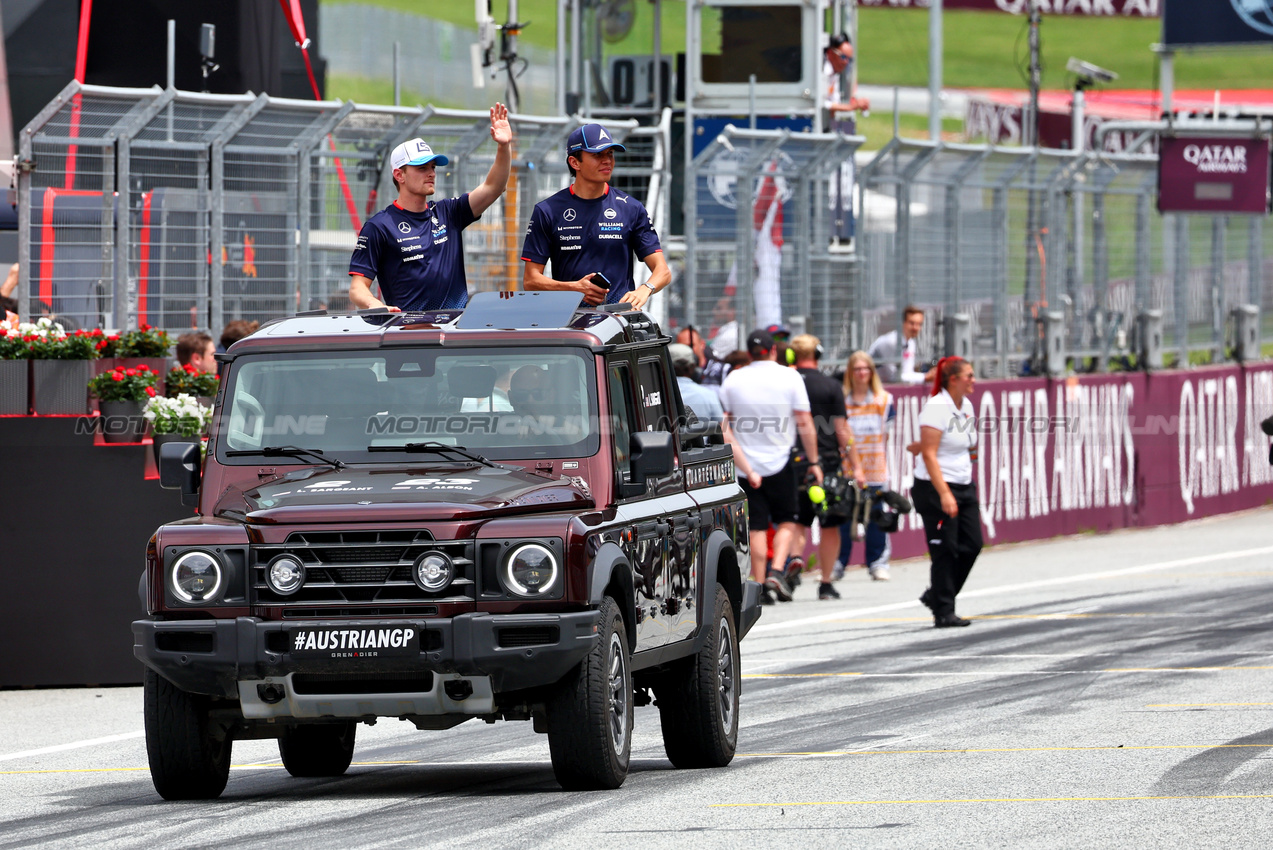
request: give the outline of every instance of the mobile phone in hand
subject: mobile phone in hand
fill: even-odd
[[[604,273],[600,272],[596,272],[592,274],[591,281],[593,284],[607,290],[611,289],[611,283]]]

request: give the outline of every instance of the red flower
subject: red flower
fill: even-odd
[[[140,330],[143,331],[147,331],[151,329],[150,325],[146,323],[142,323],[140,326]]]
[[[8,334],[8,330],[3,328],[0,328],[0,337],[7,336]]]
[[[112,373],[112,380],[119,382],[125,381],[124,375],[117,371]]]
[[[121,338],[119,334],[112,334],[107,338],[111,341],[117,341]]]
[[[185,372],[192,375],[196,373],[195,367],[191,364],[185,364],[183,368],[184,368]]]
[[[143,364],[140,364],[136,367],[138,372],[144,372],[149,371],[147,365]]]
[[[127,368],[125,374],[129,377],[134,377],[138,374],[136,369],[132,368]]]
[[[104,340],[98,342],[95,346],[97,350],[104,350],[107,346],[107,342]]]
[[[153,386],[146,386],[145,389],[147,396],[153,397],[157,394]]]

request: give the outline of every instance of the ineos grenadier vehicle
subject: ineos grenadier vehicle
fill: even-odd
[[[160,454],[161,484],[180,490],[197,515],[159,528],[148,544],[142,590],[148,617],[133,623],[136,656],[143,662],[146,739],[153,784],[166,799],[214,798],[225,789],[233,739],[277,737],[284,766],[294,776],[340,776],[351,764],[357,723],[395,717],[435,731],[469,720],[529,720],[548,737],[555,776],[568,789],[617,788],[628,773],[634,706],[657,701],[667,757],[678,767],[724,766],[736,751],[740,680],[739,641],[759,617],[759,585],[748,579],[747,516],[729,448],[685,411],[667,356],[667,339],[647,316],[624,305],[581,309],[577,292],[475,294],[466,310],[413,313],[305,314],[271,323],[230,348],[204,460],[197,445],[167,444]]]

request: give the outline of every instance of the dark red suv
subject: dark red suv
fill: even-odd
[[[723,766],[733,758],[738,730],[739,640],[759,617],[759,586],[748,580],[747,517],[729,448],[685,410],[667,358],[667,339],[643,313],[581,307],[575,292],[476,294],[465,311],[303,315],[270,324],[231,347],[205,460],[196,445],[164,445],[159,466],[163,485],[179,489],[198,515],[160,528],[150,540],[143,584],[148,618],[134,622],[135,654],[145,665],[145,718],[150,769],[157,791],[167,799],[216,797],[225,788],[234,738],[277,737],[285,767],[296,776],[340,776],[351,763],[357,723],[395,716],[424,729],[446,729],[471,718],[529,720],[549,737],[554,772],[566,788],[616,788],[627,774],[634,707],[657,695],[667,756],[679,767]]]

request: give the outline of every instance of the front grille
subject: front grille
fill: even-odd
[[[559,631],[558,626],[529,626],[527,627],[501,628],[497,630],[498,644],[501,648],[525,647],[558,643]]]
[[[427,530],[397,530],[391,531],[323,532],[292,532],[282,544],[256,544],[251,547],[253,604],[311,609],[320,615],[334,613],[328,608],[353,604],[360,606],[360,613],[366,613],[365,606],[383,607],[424,603],[471,601],[475,599],[475,570],[472,541],[436,541]],[[451,584],[440,592],[432,593],[419,588],[412,579],[412,566],[421,555],[431,551],[443,552],[455,565],[455,577]],[[306,567],[306,582],[297,593],[285,597],[275,593],[266,585],[265,572],[270,561],[284,553],[297,556]]]
[[[362,674],[295,674],[292,678],[292,687],[297,694],[310,695],[345,694],[410,693],[431,692],[433,685],[433,674],[427,671],[416,673],[384,673],[372,675]]]

